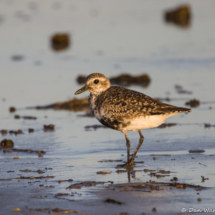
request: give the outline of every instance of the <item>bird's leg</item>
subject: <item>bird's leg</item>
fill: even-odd
[[[127,167],[126,168],[131,166],[132,164],[130,160],[130,140],[129,139],[126,131],[122,131],[124,135],[126,140],[127,152],[127,163],[123,165],[117,165],[117,169],[119,166],[119,168],[123,167]]]
[[[127,135],[127,132],[125,131],[123,131],[124,136],[125,135],[127,150],[127,164],[129,164],[130,160],[130,141]]]
[[[144,138],[140,130],[138,130],[138,132],[140,136],[139,143],[133,155],[132,154],[132,158],[131,158],[129,163],[133,163],[134,160],[138,151],[142,144],[144,140]]]

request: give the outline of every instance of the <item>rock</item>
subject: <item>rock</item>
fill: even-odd
[[[54,51],[61,51],[69,48],[70,44],[70,38],[69,34],[56,34],[52,36],[51,39],[51,46]]]
[[[14,146],[14,142],[13,141],[8,139],[5,139],[1,141],[0,145],[4,148],[12,148]]]

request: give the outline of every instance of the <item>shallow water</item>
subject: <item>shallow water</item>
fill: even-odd
[[[5,138],[14,140],[15,148],[41,150],[47,151],[43,157],[28,153],[4,153],[0,150],[0,179],[14,178],[20,176],[41,176],[35,172],[25,173],[18,171],[25,169],[35,170],[49,168],[44,175],[52,175],[56,177],[43,182],[54,186],[50,191],[42,190],[48,193],[47,201],[51,201],[56,193],[67,192],[65,188],[69,186],[70,182],[57,183],[56,180],[67,180],[72,178],[75,183],[86,181],[112,181],[116,183],[128,183],[128,177],[127,173],[118,174],[115,168],[118,162],[97,162],[101,160],[118,159],[126,160],[126,146],[124,137],[122,133],[109,129],[99,128],[95,130],[86,131],[84,126],[100,124],[95,118],[79,117],[85,112],[76,112],[45,110],[30,110],[25,107],[50,104],[59,101],[65,101],[74,97],[74,92],[81,87],[75,80],[79,74],[87,75],[93,72],[100,72],[110,77],[125,73],[136,75],[147,73],[152,80],[148,89],[133,85],[128,88],[142,92],[152,97],[171,98],[170,104],[183,107],[188,100],[195,98],[200,100],[200,106],[192,109],[190,114],[182,114],[169,118],[166,122],[179,123],[173,127],[149,129],[142,132],[145,138],[144,142],[137,155],[137,161],[145,161],[134,166],[136,170],[151,169],[159,170],[163,169],[171,171],[170,177],[157,179],[144,172],[137,172],[134,178],[130,178],[130,182],[145,182],[151,180],[167,182],[173,177],[178,177],[180,183],[186,183],[200,185],[207,187],[215,187],[215,173],[214,169],[215,149],[215,127],[205,128],[204,123],[215,124],[215,100],[214,95],[215,87],[214,83],[215,77],[215,31],[212,27],[214,18],[214,1],[186,1],[191,5],[193,16],[191,28],[183,29],[171,24],[165,24],[162,15],[164,10],[178,5],[182,1],[167,1],[155,4],[147,1],[87,1],[72,2],[74,1],[52,2],[37,1],[31,3],[25,0],[19,1],[2,1],[0,3],[2,10],[0,14],[0,72],[1,76],[0,83],[0,129],[14,130],[22,129],[24,134],[15,136],[9,135],[1,136],[1,140]],[[69,49],[61,53],[53,52],[49,45],[49,37],[56,32],[67,32],[71,34],[72,43]],[[1,181],[0,185],[3,191],[7,185],[11,190],[20,189],[25,186],[29,189],[38,189],[40,182],[32,184],[27,180]],[[97,187],[78,190],[82,195],[76,195],[68,199],[81,200],[97,199]],[[137,132],[128,132],[131,142],[131,152],[134,151],[139,137]],[[14,114],[36,116],[37,120],[14,119]],[[9,204],[4,211],[8,213],[12,208],[26,206],[23,202],[17,200],[16,205]],[[43,124],[55,124],[55,132],[43,132]],[[178,94],[175,85],[181,85],[185,90],[192,91],[192,94]],[[199,154],[189,154],[189,149],[202,149],[206,152]],[[108,175],[97,175],[96,171],[109,170],[113,172]],[[14,61],[10,58],[15,55],[22,55],[24,60]],[[9,113],[9,106],[15,106],[18,110],[14,113]],[[202,183],[201,178],[202,174],[209,179]],[[28,133],[28,128],[35,128],[35,133]],[[172,156],[151,156],[154,154],[167,154]],[[87,92],[76,97],[81,98],[86,97]],[[14,156],[19,156],[19,160],[12,160]],[[11,170],[15,172],[6,173]]]

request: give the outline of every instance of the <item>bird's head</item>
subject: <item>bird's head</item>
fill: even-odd
[[[91,94],[96,96],[107,90],[110,86],[111,88],[111,84],[108,78],[102,74],[98,73],[93,73],[86,77],[86,82],[85,86],[80,89],[79,90],[75,92],[75,95],[82,93],[86,91],[89,91]]]

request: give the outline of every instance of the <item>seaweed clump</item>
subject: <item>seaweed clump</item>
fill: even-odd
[[[195,99],[194,99],[192,100],[191,100],[185,103],[185,105],[192,107],[198,107],[200,105],[200,101]]]
[[[81,111],[90,110],[90,108],[89,103],[87,98],[79,99],[75,98],[73,99],[65,102],[61,102],[50,104],[51,105],[41,106],[36,106],[36,109],[47,109],[64,110],[77,111]]]
[[[56,34],[52,36],[51,39],[51,46],[54,51],[61,51],[69,48],[70,44],[70,38],[69,34]]]
[[[166,22],[172,23],[180,27],[184,27],[182,28],[188,27],[190,26],[191,18],[191,11],[189,6],[187,5],[182,5],[174,9],[165,11],[164,14],[164,18]]]
[[[7,148],[12,148],[14,146],[14,142],[13,141],[8,139],[3,139],[5,140],[2,140],[0,144],[2,146],[0,147]]]

